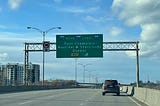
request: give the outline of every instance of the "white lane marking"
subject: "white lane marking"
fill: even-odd
[[[90,100],[85,100],[87,102]]]
[[[99,92],[94,93],[91,97],[90,97],[80,103],[80,106],[86,105],[89,101],[93,99]]]
[[[47,96],[48,98],[53,97],[64,96],[62,95],[70,94],[75,92],[77,91],[71,91],[73,92],[68,92],[61,94],[57,95]],[[34,101],[25,101],[27,102],[19,103],[19,105],[21,105],[33,102]]]
[[[130,97],[128,97],[129,99],[133,101],[136,105],[141,106],[140,104],[135,101],[135,100]]]
[[[78,91],[71,91],[73,92],[68,92],[61,94],[54,95],[48,96],[46,97],[49,98],[61,96],[68,94],[71,94],[76,92]],[[79,90],[78,92],[80,92]]]
[[[19,103],[19,105],[22,105],[33,102],[31,101],[27,101],[25,102]]]
[[[81,103],[80,106],[83,106],[85,104]]]

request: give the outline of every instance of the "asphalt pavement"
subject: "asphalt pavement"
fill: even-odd
[[[34,91],[22,92],[16,93],[0,94],[0,106],[143,106],[143,104],[141,104],[133,98],[129,96],[128,97],[125,93],[121,93],[120,96],[116,96],[116,94],[107,94],[104,96],[103,97],[100,89],[59,89],[57,90],[48,90]]]

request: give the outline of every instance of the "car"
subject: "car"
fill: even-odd
[[[102,86],[103,91],[102,92],[103,97],[106,93],[116,93],[118,97],[119,94],[120,96],[120,85],[117,80],[105,80]]]

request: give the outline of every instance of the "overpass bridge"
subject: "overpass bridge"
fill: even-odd
[[[85,87],[96,88],[102,88],[102,83],[77,83],[77,86],[81,87]]]

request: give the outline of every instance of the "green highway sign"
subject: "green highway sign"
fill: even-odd
[[[103,34],[75,34],[73,35],[56,35],[56,57],[59,58],[88,58],[103,57]]]

